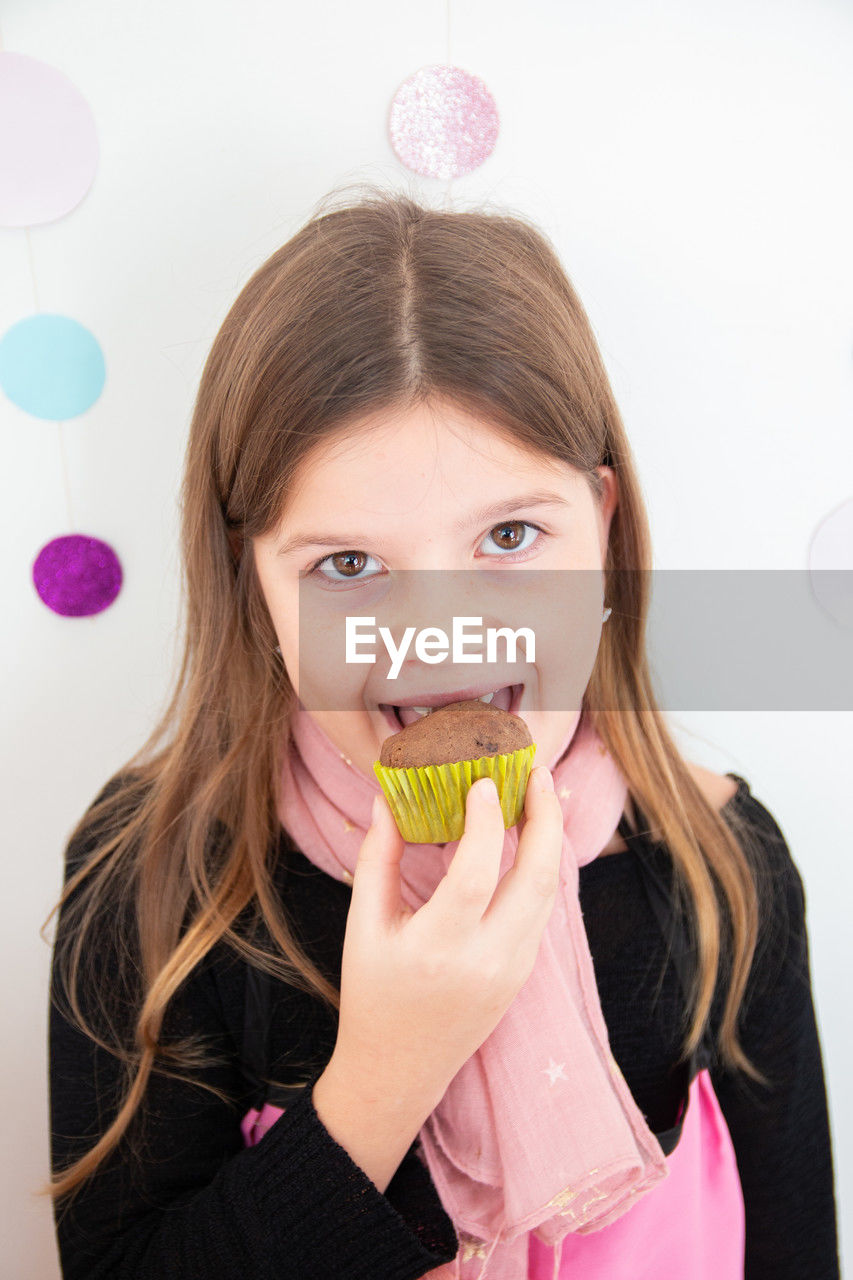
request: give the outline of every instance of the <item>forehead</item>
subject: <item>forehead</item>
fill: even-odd
[[[515,491],[520,481],[548,480],[552,486],[558,482],[568,491],[584,477],[567,463],[513,441],[508,430],[452,407],[424,406],[376,415],[352,423],[310,451],[297,469],[284,515],[289,521],[306,508],[315,512],[325,504],[383,505],[397,497],[405,504],[419,498],[458,500],[486,485],[507,485]]]

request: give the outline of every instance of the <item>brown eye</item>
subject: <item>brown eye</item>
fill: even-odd
[[[525,520],[507,521],[492,527],[479,546],[480,553],[493,559],[504,558],[510,560],[511,556],[501,557],[502,552],[514,553],[520,551],[526,552],[546,536],[540,526]]]
[[[309,575],[328,585],[339,585],[347,581],[354,582],[356,586],[373,581],[381,572],[381,567],[374,557],[363,552],[355,550],[348,550],[327,555],[313,565],[309,571]]]
[[[515,550],[521,545],[527,525],[523,522],[508,522],[497,526],[491,531],[490,535],[496,545],[505,550]]]
[[[354,577],[361,573],[367,563],[368,557],[363,553],[356,551],[348,551],[343,553],[335,553],[330,559],[335,571],[349,577]]]

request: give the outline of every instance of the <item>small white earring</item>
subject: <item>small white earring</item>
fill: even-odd
[[[602,622],[606,622],[612,612],[612,608],[608,607],[603,612],[602,618]]]

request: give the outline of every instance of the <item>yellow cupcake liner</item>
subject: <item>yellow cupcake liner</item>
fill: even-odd
[[[464,831],[466,795],[475,781],[484,776],[493,777],[499,796],[506,829],[517,823],[523,811],[526,789],[536,748],[534,743],[513,752],[439,765],[403,768],[383,766],[378,760],[373,767],[404,840],[411,843],[440,843],[459,839]]]

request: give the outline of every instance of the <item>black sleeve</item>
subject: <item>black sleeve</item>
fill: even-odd
[[[831,1143],[820,1045],[812,999],[803,884],[782,833],[770,814],[753,796],[747,802],[748,818],[761,835],[764,868],[759,881],[763,905],[760,935],[739,1027],[741,1043],[749,1059],[769,1078],[767,1087],[749,1080],[744,1074],[711,1069],[712,1080],[733,1141],[744,1197],[746,1227],[745,1280],[836,1280],[839,1275]]]
[[[75,1198],[53,1206],[63,1278],[71,1280],[323,1280],[411,1280],[456,1257],[458,1240],[413,1142],[384,1195],[329,1134],[315,1112],[310,1094],[318,1069],[257,1146],[245,1149],[238,1124],[246,1108],[246,1087],[232,1038],[224,1020],[211,965],[202,962],[168,1005],[162,1039],[200,1032],[216,1061],[194,1075],[223,1092],[223,1098],[159,1072],[150,1078],[139,1114],[130,1133]],[[115,1117],[122,1068],[117,1059],[71,1025],[52,1001],[49,1018],[49,1051],[52,1164],[56,1170],[87,1149]],[[100,975],[115,972],[107,947],[90,961]],[[50,993],[58,994],[60,981],[54,957]]]

